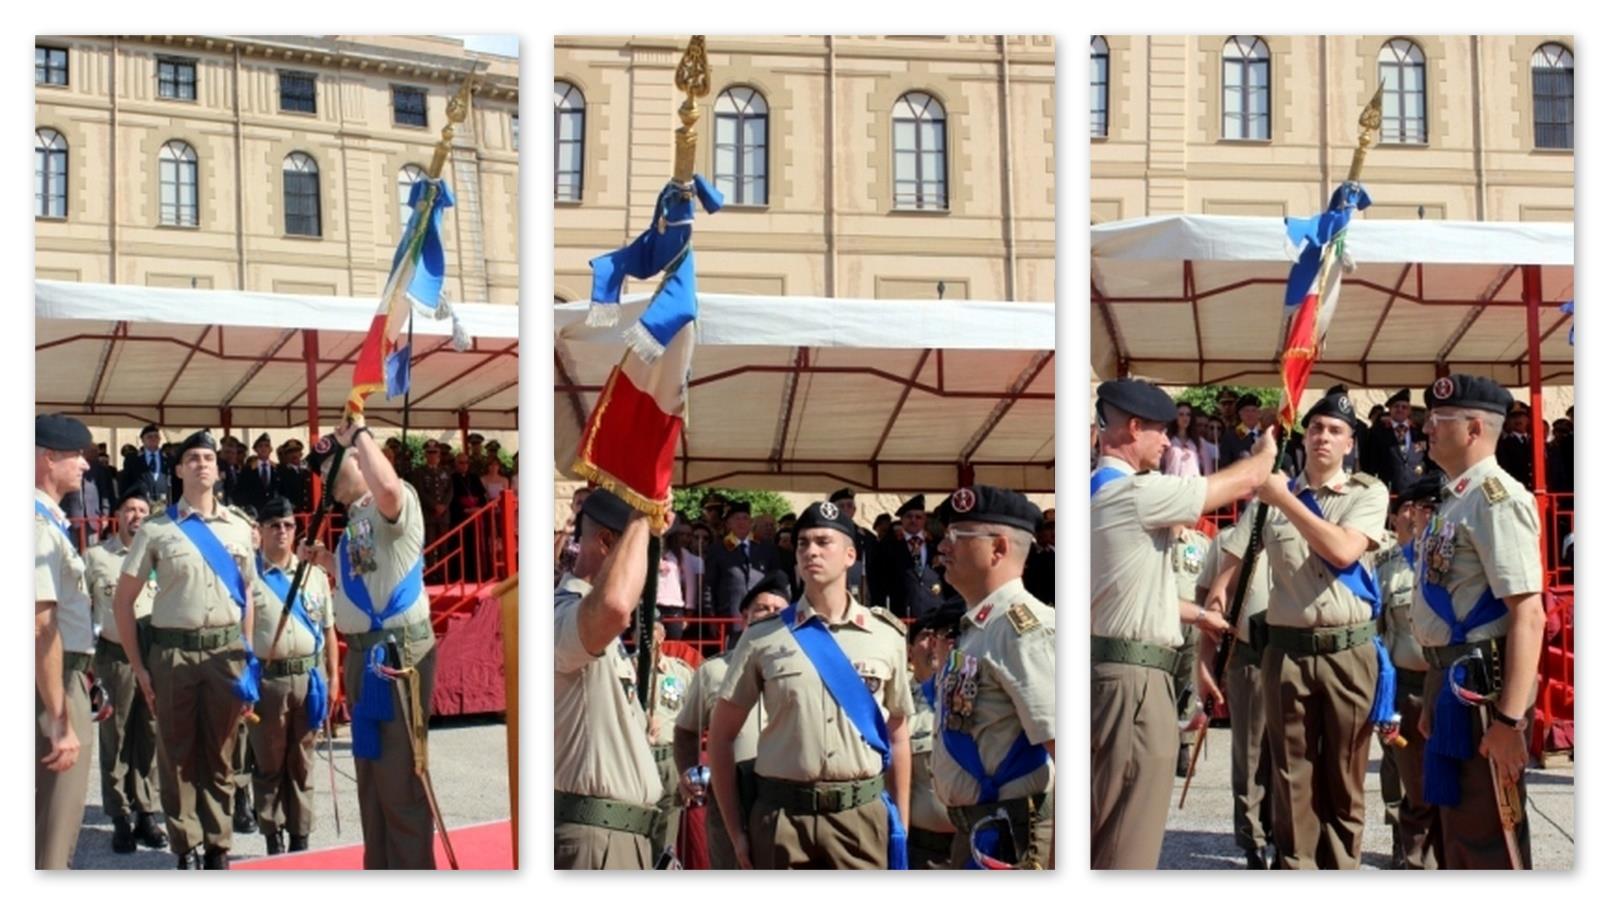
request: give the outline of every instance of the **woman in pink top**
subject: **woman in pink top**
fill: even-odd
[[[1201,413],[1195,411],[1190,404],[1181,402],[1176,409],[1177,414],[1174,422],[1170,423],[1167,430],[1170,444],[1163,457],[1163,471],[1168,475],[1186,477],[1206,476],[1215,472],[1217,464],[1217,448],[1203,437],[1205,419]]]

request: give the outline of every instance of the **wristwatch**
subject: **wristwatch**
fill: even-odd
[[[1502,712],[1501,710],[1494,706],[1492,709],[1492,717],[1495,722],[1505,726],[1518,732],[1522,730],[1525,721],[1524,717],[1516,718],[1512,718]]]
[[[365,425],[359,427],[352,432],[348,442],[344,445],[348,448],[354,448],[358,435],[368,434],[372,437],[372,431]]]

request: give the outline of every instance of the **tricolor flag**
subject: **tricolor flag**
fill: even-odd
[[[1342,270],[1352,268],[1345,246],[1347,224],[1353,212],[1367,208],[1372,202],[1360,183],[1347,181],[1335,191],[1325,212],[1312,218],[1286,218],[1287,242],[1296,259],[1289,274],[1284,305],[1285,342],[1281,359],[1283,394],[1280,416],[1281,422],[1288,432],[1300,418],[1297,409],[1319,353],[1339,295]]]
[[[618,318],[620,296],[626,278],[646,279],[659,276],[659,283],[640,319],[625,332],[629,350],[611,372],[581,436],[573,471],[611,491],[663,527],[672,506],[671,479],[676,448],[686,419],[688,379],[695,341],[697,306],[694,254],[691,245],[695,198],[707,213],[716,213],[725,202],[720,192],[696,174],[690,184],[669,183],[661,192],[650,227],[625,248],[593,259],[593,305],[588,317],[589,324],[614,324]]]
[[[345,410],[349,416],[362,415],[366,396],[383,387],[388,399],[406,395],[410,386],[411,347],[403,333],[415,309],[439,319],[454,315],[441,296],[446,270],[446,257],[440,230],[443,212],[455,202],[446,180],[421,179],[413,184],[408,203],[412,211],[396,252],[380,304],[359,353]],[[468,345],[454,316],[454,343],[460,350]]]

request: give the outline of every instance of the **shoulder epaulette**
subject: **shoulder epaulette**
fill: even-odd
[[[901,636],[907,635],[907,627],[903,621],[896,616],[887,608],[879,606],[874,606],[869,608],[871,613],[877,618],[893,627]]]
[[[1358,486],[1369,487],[1381,484],[1381,481],[1376,477],[1365,472],[1359,471],[1355,471],[1350,476],[1350,481]]]
[[[1007,610],[1007,618],[1019,636],[1032,629],[1039,627],[1041,624],[1030,608],[1025,603],[1015,603]]]
[[[1488,503],[1494,504],[1508,499],[1510,495],[1508,490],[1496,475],[1485,478],[1481,486],[1481,490]]]

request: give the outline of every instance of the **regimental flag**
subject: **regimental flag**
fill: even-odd
[[[454,322],[454,346],[463,351],[469,343],[449,305],[441,297],[446,271],[446,256],[441,234],[442,213],[454,204],[454,197],[445,180],[420,179],[413,184],[408,202],[412,212],[394,257],[382,299],[359,353],[345,410],[349,417],[363,414],[366,396],[383,388],[388,399],[408,394],[410,382],[411,346],[403,332],[416,311],[438,319],[452,317]]]
[[[626,278],[661,278],[641,318],[625,332],[629,350],[611,372],[580,438],[574,472],[610,490],[662,528],[671,510],[671,478],[676,450],[687,414],[688,377],[695,343],[697,302],[694,254],[691,244],[695,200],[709,213],[716,213],[725,202],[721,193],[696,174],[691,184],[669,183],[659,196],[653,223],[628,246],[592,260],[594,278],[588,324],[609,326],[618,320],[620,297]]]
[[[1290,271],[1284,303],[1285,342],[1280,360],[1283,388],[1280,421],[1288,432],[1299,419],[1298,407],[1321,348],[1339,296],[1342,270],[1354,269],[1345,247],[1347,226],[1353,212],[1367,208],[1372,201],[1360,183],[1347,181],[1334,192],[1325,213],[1306,219],[1285,218],[1288,244],[1296,260]]]

